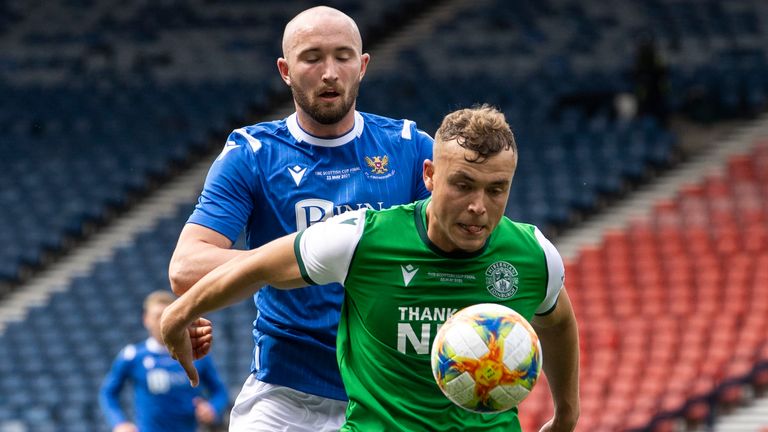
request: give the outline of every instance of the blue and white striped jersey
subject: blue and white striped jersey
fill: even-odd
[[[295,114],[279,121],[261,123],[235,130],[230,135],[222,152],[213,163],[197,205],[188,222],[205,226],[224,235],[234,242],[245,226],[247,248],[254,248],[281,236],[298,231],[329,217],[360,208],[382,209],[424,198],[429,195],[422,180],[423,161],[432,157],[432,138],[409,120],[396,120],[356,111],[354,127],[344,135],[330,139],[315,137],[300,128]],[[253,371],[259,380],[292,388],[308,393],[346,401],[335,355],[336,333],[344,290],[339,284],[286,291],[265,287],[254,296],[258,312],[253,331],[255,345]]]

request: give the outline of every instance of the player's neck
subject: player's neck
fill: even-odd
[[[316,137],[323,138],[329,138],[338,137],[348,132],[354,127],[355,121],[355,111],[353,107],[338,123],[328,124],[323,124],[318,122],[308,115],[307,113],[300,109],[297,110],[297,120],[300,127],[306,132]]]
[[[425,211],[425,218],[427,233],[427,238],[436,246],[445,252],[451,252],[443,248],[443,243],[440,238],[437,234],[438,230],[437,226],[437,222],[433,213],[433,208],[431,200],[427,204]]]

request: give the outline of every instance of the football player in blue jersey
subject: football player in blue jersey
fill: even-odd
[[[354,21],[342,12],[328,7],[316,7],[300,13],[286,25],[282,42],[283,56],[276,61],[281,77],[293,93],[296,112],[282,120],[261,123],[234,130],[211,167],[197,205],[182,232],[168,270],[174,292],[182,296],[199,279],[218,266],[244,253],[230,248],[244,227],[247,247],[251,249],[342,212],[364,208],[381,209],[427,197],[429,193],[421,180],[424,161],[431,158],[433,139],[408,120],[398,120],[356,111],[356,97],[370,57],[362,51],[361,35]],[[231,410],[230,431],[317,431],[336,430],[343,424],[347,400],[336,361],[334,348],[344,288],[337,284],[327,287],[311,287],[287,292],[265,286],[254,298],[258,310],[253,331],[255,346],[251,373]]]
[[[150,337],[143,342],[126,346],[118,355],[104,380],[99,393],[99,404],[113,432],[195,432],[199,423],[211,425],[219,422],[229,400],[227,388],[221,380],[210,357],[205,357],[195,362],[201,373],[201,381],[208,392],[209,400],[204,399],[200,389],[191,387],[184,370],[169,354],[162,342],[160,334],[160,318],[164,309],[176,299],[169,291],[155,291],[147,296],[144,302],[143,322]],[[134,392],[135,422],[131,422],[120,405],[120,395],[125,383],[131,381]]]

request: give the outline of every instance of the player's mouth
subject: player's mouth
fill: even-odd
[[[340,97],[340,93],[334,90],[326,90],[320,93],[319,92],[319,97],[324,100],[328,101],[332,101],[339,97]]]
[[[458,224],[462,231],[463,231],[470,235],[478,235],[482,233],[485,227],[484,225],[475,225],[459,223]]]

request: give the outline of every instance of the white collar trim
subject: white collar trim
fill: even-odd
[[[327,139],[314,136],[308,133],[301,128],[298,122],[296,112],[287,118],[287,127],[292,136],[299,142],[306,142],[310,144],[325,147],[335,147],[347,144],[362,134],[364,127],[364,119],[360,113],[355,111],[354,115],[355,121],[354,127],[348,132],[338,138]]]
[[[162,353],[167,352],[167,350],[165,346],[154,338],[152,337],[151,337],[147,339],[146,345],[148,350],[153,353]]]

